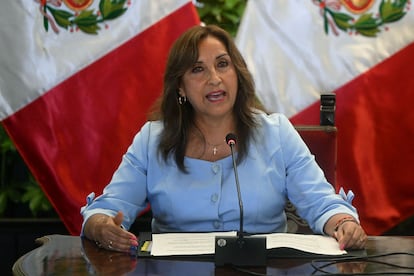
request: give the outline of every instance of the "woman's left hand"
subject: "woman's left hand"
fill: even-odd
[[[367,235],[361,226],[357,223],[353,221],[346,221],[340,225],[336,231],[334,231],[333,236],[338,242],[341,250],[346,249],[361,249],[365,248],[366,243],[367,239]]]
[[[361,249],[365,248],[366,243],[367,239],[367,235],[359,223],[357,219],[352,216],[348,214],[341,213],[332,216],[327,222],[324,228],[325,233],[335,238],[338,242],[341,250],[346,249]]]

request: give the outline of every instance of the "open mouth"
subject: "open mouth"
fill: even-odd
[[[219,101],[223,99],[226,93],[224,92],[226,91],[221,90],[219,91],[217,91],[209,93],[206,97],[208,100],[214,102]]]

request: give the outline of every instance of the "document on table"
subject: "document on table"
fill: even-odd
[[[193,255],[214,254],[215,250],[215,236],[236,236],[237,232],[233,231],[231,232],[190,233],[174,233],[152,234],[151,255],[156,256],[189,255]],[[285,233],[271,233],[273,234],[259,235],[256,236],[266,236],[266,241],[267,249],[281,248],[282,247],[291,248],[310,253],[328,255],[342,255],[348,253],[344,250],[340,250],[337,242],[334,238],[320,235],[308,235]]]
[[[267,249],[280,248],[280,247],[293,248],[302,251],[310,253],[326,255],[340,255],[347,254],[347,251],[339,249],[339,245],[337,241],[333,237],[318,235],[292,234],[293,233],[274,233],[270,234],[266,234],[266,241]]]
[[[151,255],[156,256],[186,255],[193,255],[214,254],[215,250],[215,236],[236,236],[237,232],[231,231],[233,232],[219,232],[197,233],[173,233],[153,234],[152,238]]]

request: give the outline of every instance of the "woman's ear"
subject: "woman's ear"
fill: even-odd
[[[185,93],[183,89],[184,88],[179,87],[178,92],[179,96],[184,97],[186,97]]]

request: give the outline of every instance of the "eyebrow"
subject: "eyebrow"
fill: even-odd
[[[228,53],[224,53],[219,55],[215,58],[216,60],[221,58],[225,56],[226,56],[230,57]],[[196,64],[201,64],[204,62],[199,60],[194,63]]]

